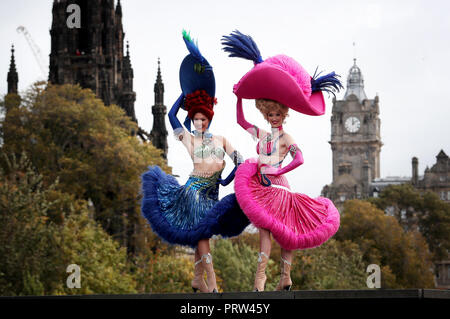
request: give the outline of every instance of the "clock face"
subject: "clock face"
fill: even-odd
[[[352,116],[352,117],[347,118],[345,122],[345,128],[351,133],[353,133],[357,132],[360,128],[360,120],[356,117]]]

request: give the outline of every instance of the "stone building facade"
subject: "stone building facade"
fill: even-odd
[[[124,42],[125,34],[122,23],[122,7],[119,0],[116,5],[114,0],[54,0],[52,12],[51,41],[51,47],[49,73],[49,82],[56,84],[78,83],[81,87],[90,89],[107,105],[116,104],[122,108],[131,119],[137,123],[135,108],[136,94],[133,88],[134,72],[131,62],[128,42],[126,46],[126,54],[124,54]],[[165,106],[158,103],[151,109],[154,116],[154,124],[151,135],[139,126],[136,134],[146,141],[151,141],[154,146],[163,150],[163,157],[167,159],[167,132],[164,121]],[[79,7],[80,18],[80,27],[69,27],[67,23],[72,13],[68,9],[73,3]],[[155,84],[155,99],[162,102],[164,91],[164,87],[161,80],[159,84]],[[159,69],[157,75],[161,78]]]
[[[430,191],[434,192],[438,195],[440,199],[449,203],[450,203],[450,159],[442,149],[436,157],[436,162],[431,168],[427,167],[424,172],[423,176],[419,176],[418,171],[418,158],[414,157],[412,160],[412,177],[411,182],[413,186],[420,190],[426,191]]]
[[[423,176],[419,176],[418,167],[419,160],[415,157],[412,158],[412,177],[409,182],[421,192],[430,191],[436,193],[440,199],[450,204],[450,159],[442,149],[436,156],[436,163],[430,168],[426,166]],[[448,258],[435,263],[435,282],[436,288],[445,289],[450,289],[450,254]]]
[[[50,32],[51,38],[51,47],[49,73],[49,82],[56,84],[76,83],[85,88],[91,89],[106,105],[115,104],[121,107],[132,120],[137,122],[134,107],[136,95],[133,89],[133,71],[127,44],[127,52],[124,56],[124,33],[122,23],[122,10],[120,0],[114,7],[114,0],[54,0],[52,12],[52,24]],[[67,22],[72,12],[68,9],[71,4],[78,5],[81,18],[79,27],[69,27]]]

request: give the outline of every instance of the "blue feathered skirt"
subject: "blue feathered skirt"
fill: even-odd
[[[159,166],[149,166],[148,171],[141,175],[143,196],[141,207],[142,215],[147,219],[153,231],[165,241],[171,244],[187,245],[195,248],[199,240],[211,238],[214,234],[224,237],[238,236],[250,223],[246,215],[242,212],[234,194],[229,194],[219,201],[218,196],[219,186],[217,182],[220,177],[221,171],[207,178],[199,176],[190,176],[185,185],[179,185],[174,177],[163,172]]]

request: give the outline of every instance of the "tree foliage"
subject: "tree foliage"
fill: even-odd
[[[387,211],[392,214],[405,229],[417,229],[424,236],[433,255],[433,260],[442,260],[448,258],[448,251],[450,251],[450,205],[442,200],[434,193],[429,191],[422,193],[409,184],[395,185],[386,187],[381,193],[379,198],[371,199],[371,202],[381,209]]]
[[[15,99],[5,99],[6,114],[2,129],[4,141],[3,148],[5,152],[20,155],[23,151],[42,175],[44,184],[49,185],[59,178],[58,189],[65,193],[73,194],[76,199],[92,200],[95,210],[95,219],[101,223],[104,228],[125,246],[135,246],[142,222],[140,218],[140,176],[149,165],[158,165],[168,172],[170,170],[161,156],[161,152],[150,144],[141,142],[133,133],[137,131],[137,124],[127,117],[123,110],[115,105],[106,106],[88,89],[83,89],[77,85],[48,85],[44,82],[36,84],[27,91],[19,105]]]
[[[129,293],[135,291],[135,282],[128,272],[126,251],[113,241],[89,215],[90,213],[86,201],[75,199],[73,195],[64,193],[57,189],[57,182],[44,187],[42,175],[35,172],[25,153],[18,159],[13,155],[7,156],[0,152],[8,167],[7,171],[0,169],[0,243],[0,295],[80,294],[87,293]],[[66,280],[69,275],[65,270],[69,264],[78,264],[81,269],[81,289],[67,289]]]
[[[239,244],[233,243],[229,240],[224,239],[220,239],[215,242],[213,254],[215,265],[214,265],[216,272],[223,281],[220,288],[224,291],[252,291],[257,267],[258,250],[254,249],[248,244],[243,241]],[[276,265],[272,258],[271,258],[268,263],[266,270],[267,279],[266,284],[266,290],[273,290],[276,285],[275,279],[278,272]]]
[[[305,250],[297,252],[293,263],[292,272],[292,279],[295,285],[295,289],[362,289],[367,288],[366,283],[367,274],[365,272],[367,265],[364,263],[362,253],[357,244],[350,241],[344,241],[340,242],[332,239],[319,247]]]
[[[184,293],[192,292],[191,281],[193,278],[193,257],[186,254],[172,254],[159,249],[154,252],[150,249],[145,253],[139,254],[136,259],[134,276],[137,282],[139,292],[144,293]]]
[[[384,282],[384,288],[428,288],[434,286],[433,280],[431,259],[432,255],[429,251],[427,243],[421,234],[417,231],[412,230],[407,232],[402,229],[396,218],[387,215],[372,204],[364,201],[356,200],[351,200],[344,203],[344,210],[341,219],[341,225],[339,230],[336,235],[336,239],[341,241],[346,240],[350,240],[358,245],[363,254],[363,261],[367,264],[377,264],[381,267],[388,266],[392,273],[388,275],[390,282]]]

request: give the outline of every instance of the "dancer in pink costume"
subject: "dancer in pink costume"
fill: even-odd
[[[329,199],[321,197],[311,198],[304,194],[293,192],[284,174],[296,168],[304,162],[302,153],[292,137],[284,131],[282,125],[290,108],[301,113],[314,116],[322,115],[325,111],[325,104],[322,91],[333,93],[343,87],[334,72],[320,77],[315,74],[312,78],[297,61],[282,54],[263,60],[257,46],[251,37],[236,31],[228,36],[223,37],[224,50],[232,56],[252,60],[255,65],[235,86],[233,90],[237,97],[237,123],[258,140],[257,148],[258,158],[245,161],[236,171],[235,184],[236,197],[242,209],[252,223],[259,229],[260,239],[260,250],[253,291],[263,291],[266,279],[265,270],[271,251],[271,233],[281,247],[281,278],[275,290],[290,290],[292,283],[289,275],[293,256],[292,251],[298,249],[305,249],[319,246],[335,234],[339,227],[340,217],[338,210]],[[256,106],[271,126],[271,132],[265,131],[246,121],[242,107],[242,98],[256,100]],[[294,159],[284,167],[280,166],[288,153]]]

